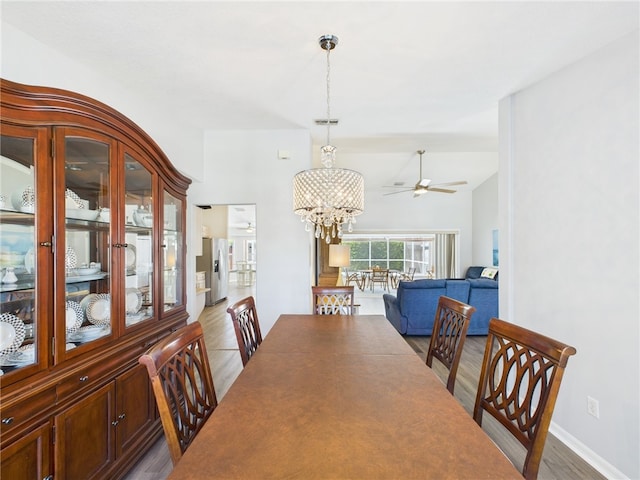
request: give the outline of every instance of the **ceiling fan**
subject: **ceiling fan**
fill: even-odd
[[[404,188],[404,186],[397,185],[389,186],[384,186],[388,188],[402,188],[402,190],[383,194],[386,195],[391,195],[408,192],[413,192],[415,198],[428,192],[450,193],[454,193],[457,191],[440,187],[446,187],[467,184],[467,181],[458,181],[436,184],[431,185],[431,179],[423,178],[422,173],[422,156],[425,152],[425,150],[418,150],[417,152],[420,156],[420,173],[419,180],[413,188]]]

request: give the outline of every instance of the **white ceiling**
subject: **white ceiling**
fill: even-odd
[[[313,120],[326,117],[326,53],[318,46],[318,38],[326,33],[339,36],[339,45],[331,54],[331,116],[341,121],[331,129],[331,143],[338,147],[338,162],[341,167],[380,170],[375,187],[385,179],[415,183],[418,172],[416,149],[426,148],[425,169],[431,152],[497,152],[497,104],[500,99],[638,28],[638,2],[551,2],[313,1],[283,2],[210,1],[40,2],[1,0],[2,19],[44,43],[119,81],[152,101],[161,102],[168,113],[203,129],[306,129],[312,132],[315,145],[325,144],[327,128],[315,126]],[[459,164],[446,159],[441,163],[455,165],[456,172],[442,172],[439,181],[466,179],[477,184],[496,172],[497,162],[480,160],[461,173]],[[369,165],[346,165],[340,161],[341,152],[352,154],[362,164],[364,153],[373,159]],[[385,162],[385,154],[400,154],[400,162]]]

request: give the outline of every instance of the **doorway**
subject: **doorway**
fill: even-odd
[[[228,247],[226,267],[229,271],[226,276],[228,283],[228,289],[243,287],[251,287],[255,288],[257,280],[258,255],[256,213],[256,204],[225,204],[223,205],[210,205],[203,213],[203,234],[207,237],[226,239]]]

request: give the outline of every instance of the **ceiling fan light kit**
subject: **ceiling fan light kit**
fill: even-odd
[[[414,198],[425,194],[429,192],[447,193],[451,194],[456,192],[457,190],[441,188],[441,187],[467,184],[467,181],[458,181],[436,184],[431,184],[431,179],[423,178],[422,173],[422,156],[426,151],[424,149],[416,151],[420,157],[420,163],[419,180],[414,187],[409,189],[401,187],[398,184],[403,182],[396,182],[391,186],[385,186],[391,188],[404,188],[401,190],[384,194],[385,195],[391,195],[408,192],[413,192],[413,196]]]
[[[331,242],[331,238],[341,238],[343,233],[343,225],[347,223],[347,231],[352,232],[355,221],[355,217],[364,211],[364,181],[362,175],[356,171],[334,167],[336,147],[330,145],[330,127],[332,123],[330,112],[330,51],[335,48],[339,39],[333,35],[325,35],[319,38],[320,47],[327,51],[327,114],[325,123],[327,127],[327,144],[321,148],[321,162],[323,167],[306,170],[295,175],[293,179],[293,209],[305,224],[306,231],[313,230],[316,238],[323,238],[327,244]]]

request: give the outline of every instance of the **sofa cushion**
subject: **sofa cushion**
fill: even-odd
[[[457,300],[464,303],[468,302],[470,286],[469,282],[465,280],[447,280],[446,285],[446,291],[445,295],[450,298]]]
[[[479,278],[495,279],[498,273],[498,269],[494,267],[488,267],[484,268]]]
[[[470,266],[472,267],[468,267],[465,277],[467,279],[475,279],[480,278],[481,275],[484,268],[483,266]]]
[[[401,315],[406,321],[407,331],[411,332],[418,335],[430,335],[432,331],[435,314],[439,297],[446,294],[446,288],[447,280],[441,280],[425,279],[411,282],[401,282],[398,291],[398,304]]]
[[[471,323],[468,330],[467,335],[487,335],[489,320],[493,317],[498,317],[499,295],[499,282],[488,279],[467,280],[470,283],[469,304],[475,307],[476,311],[473,315]]]

